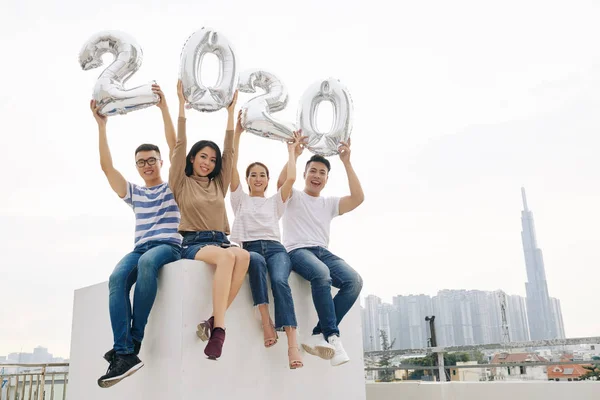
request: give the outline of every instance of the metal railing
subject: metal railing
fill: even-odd
[[[68,382],[68,363],[49,363],[45,364],[0,364],[0,400],[66,400],[66,390]]]
[[[486,350],[498,350],[502,352],[518,349],[532,349],[586,344],[591,345],[600,343],[600,337],[585,337],[581,338],[555,339],[523,342],[516,342],[462,346],[443,346],[412,349],[404,349],[384,351],[370,351],[364,353],[365,366],[364,371],[384,371],[388,372],[416,370],[431,371],[438,370],[440,382],[448,380],[448,371],[454,369],[463,369],[476,368],[480,369],[497,368],[524,367],[568,365],[600,365],[600,360],[558,361],[551,361],[543,362],[539,361],[511,363],[491,363],[467,365],[444,365],[444,353],[471,352]],[[437,366],[428,366],[404,364],[395,365],[388,367],[377,367],[372,365],[377,364],[376,359],[384,355],[391,356],[420,356],[424,355],[437,354]]]

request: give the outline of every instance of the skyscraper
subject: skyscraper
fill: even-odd
[[[553,339],[558,337],[556,330],[556,324],[548,290],[542,252],[537,246],[536,235],[533,214],[528,208],[525,189],[521,188],[524,209],[522,212],[522,240],[527,274],[526,293],[527,310],[531,340]]]

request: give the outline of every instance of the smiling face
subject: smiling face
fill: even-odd
[[[138,172],[142,178],[145,182],[147,186],[153,186],[153,183],[161,179],[160,173],[163,162],[161,159],[160,154],[156,151],[153,150],[149,151],[140,151],[135,155],[135,159]]]
[[[251,197],[252,196],[263,196],[268,186],[269,181],[268,172],[264,166],[258,165],[254,165],[249,169],[246,180],[249,187]]]
[[[217,155],[215,150],[208,146],[206,146],[198,151],[195,156],[192,160],[194,175],[201,177],[206,177],[214,171],[216,165]]]
[[[320,195],[320,193],[325,186],[327,182],[328,178],[328,171],[327,167],[323,162],[313,161],[308,164],[304,173],[305,183],[305,189],[304,191],[308,194],[316,197]]]

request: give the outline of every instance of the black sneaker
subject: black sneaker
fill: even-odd
[[[112,386],[136,372],[145,364],[134,354],[123,355],[115,354],[112,359],[107,371],[107,373],[98,379],[98,385],[102,388],[107,388]]]
[[[103,357],[106,361],[110,363],[116,352],[114,349],[112,349],[105,353]],[[134,345],[134,354],[138,356],[141,348],[141,343],[134,339],[133,341]]]

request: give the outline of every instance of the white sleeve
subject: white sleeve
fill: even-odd
[[[282,201],[281,190],[280,190],[276,193],[275,198],[275,207],[277,214],[278,219],[280,219],[283,215],[287,206],[287,205],[291,199],[290,197],[284,204],[283,199]]]
[[[330,214],[332,218],[339,216],[339,209],[340,197],[328,197],[327,200],[327,205],[330,211]]]
[[[246,194],[243,190],[242,188],[242,184],[240,183],[234,192],[230,192],[230,199],[231,205],[235,216],[237,214],[240,208],[243,199]]]

